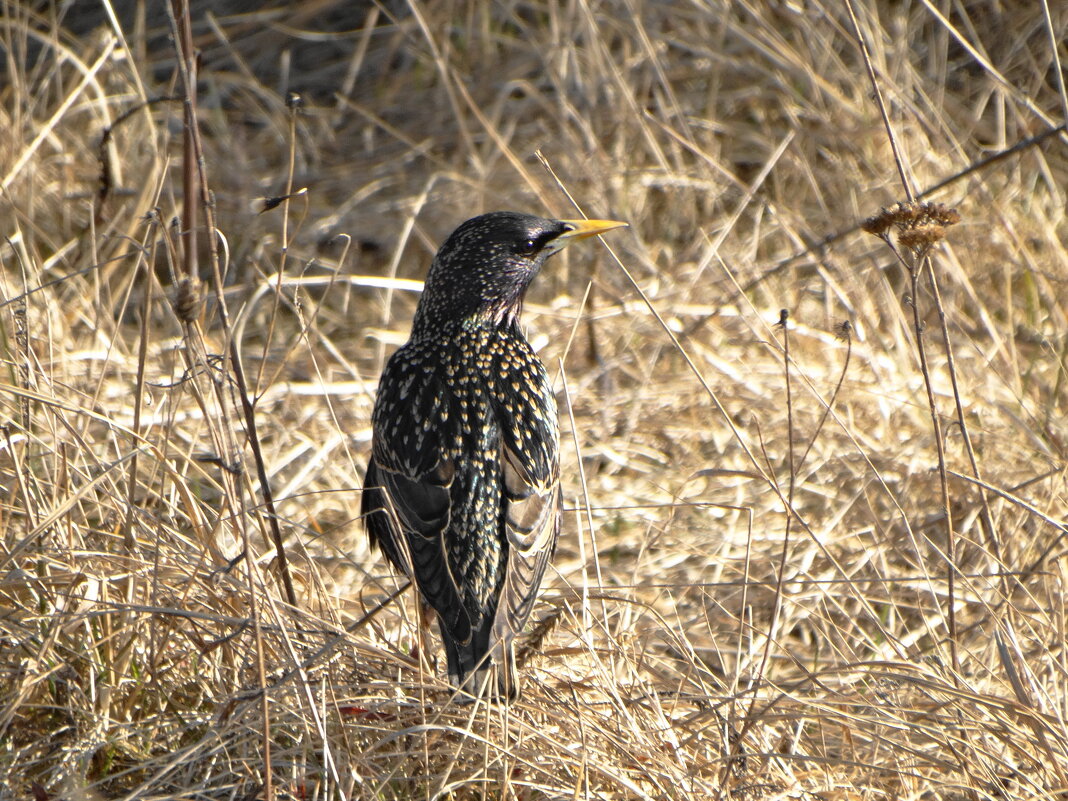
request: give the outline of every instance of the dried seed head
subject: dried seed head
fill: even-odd
[[[882,208],[879,213],[869,218],[862,223],[862,229],[877,236],[883,236],[892,226],[901,229],[907,227],[913,223],[917,214],[915,203],[896,203]]]
[[[943,203],[921,203],[921,217],[920,222],[923,224],[932,223],[938,225],[954,225],[960,221],[960,212],[955,208],[950,208]]]
[[[861,224],[861,229],[866,232],[875,236],[883,237],[892,224],[887,214],[887,210],[885,208],[877,214],[865,219]]]
[[[173,306],[176,315],[182,323],[192,323],[199,317],[201,305],[201,282],[195,278],[184,277],[178,282],[176,295]]]
[[[851,339],[853,328],[851,321],[847,319],[842,321],[835,326],[834,331],[837,339],[846,340]]]
[[[945,227],[959,222],[961,218],[958,211],[941,203],[929,203],[914,201],[909,203],[896,203],[883,208],[879,213],[863,221],[860,227],[866,232],[884,238],[891,227],[896,227],[899,232],[899,244],[920,254],[945,237]]]
[[[945,226],[934,223],[921,225],[902,231],[898,237],[898,241],[901,246],[911,250],[920,255],[945,237]]]

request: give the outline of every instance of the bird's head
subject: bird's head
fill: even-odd
[[[421,328],[429,331],[448,323],[469,321],[477,323],[489,322],[498,325],[513,321],[518,316],[526,289],[547,259],[575,241],[627,225],[622,222],[599,220],[553,220],[520,213],[503,211],[489,213],[467,220],[452,233],[436,254],[427,276],[424,291],[419,303],[413,335]]]

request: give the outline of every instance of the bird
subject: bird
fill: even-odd
[[[513,644],[528,618],[560,532],[561,504],[558,409],[548,373],[519,326],[525,292],[548,258],[572,243],[628,224],[619,221],[553,219],[500,210],[469,219],[454,230],[433,258],[414,317],[409,340],[390,357],[380,377],[372,417],[372,443],[362,491],[361,514],[371,544],[417,587],[424,612],[435,615],[445,651],[450,684],[468,701],[481,694],[510,703],[520,695]]]

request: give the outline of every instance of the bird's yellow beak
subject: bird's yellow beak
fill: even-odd
[[[581,220],[558,220],[572,229],[558,236],[555,241],[558,247],[563,247],[573,242],[606,232],[621,227],[626,227],[630,224],[625,222],[608,220],[596,220],[585,219]]]

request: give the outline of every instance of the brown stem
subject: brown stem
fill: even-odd
[[[923,337],[924,325],[920,317],[918,305],[919,274],[926,265],[930,269],[929,259],[925,254],[922,258],[905,261],[910,277],[911,306],[918,354],[930,412],[937,457],[946,535],[947,587],[947,627],[954,678],[960,674],[955,606],[956,568],[956,545],[952,519],[942,427],[938,411]]]

